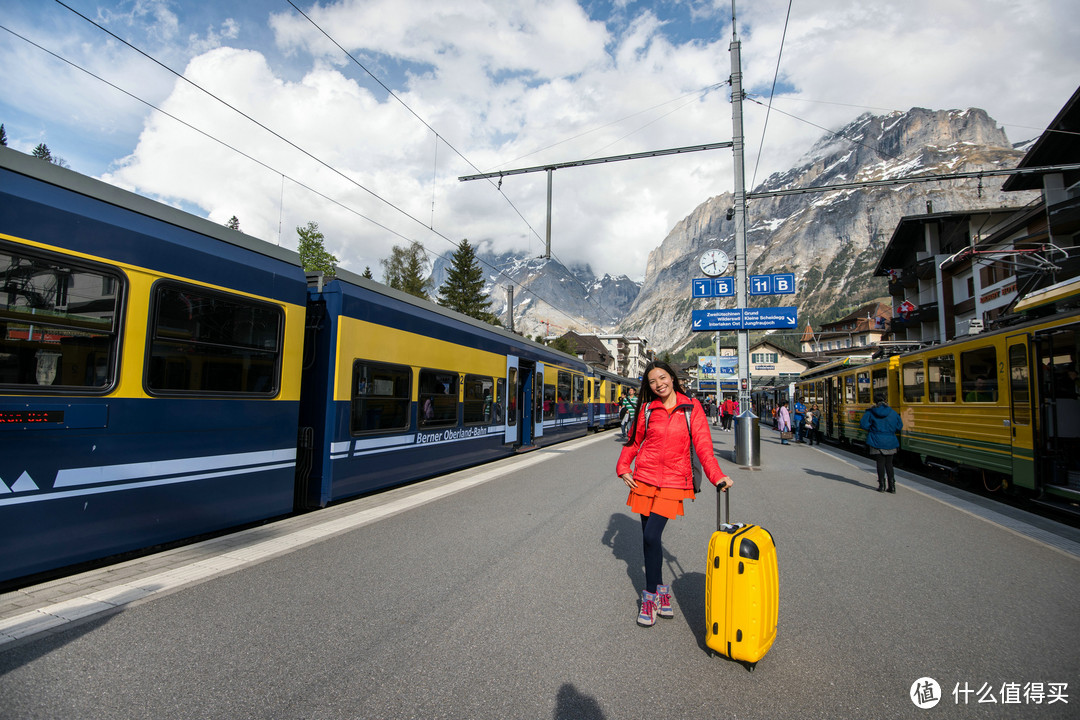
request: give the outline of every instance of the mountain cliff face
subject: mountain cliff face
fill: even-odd
[[[749,299],[750,306],[798,305],[800,329],[807,321],[834,320],[843,310],[887,294],[886,281],[871,275],[900,217],[938,212],[1021,206],[1034,198],[1030,193],[1001,193],[1002,177],[981,180],[943,181],[756,199],[748,201],[747,249],[749,274],[795,273],[797,294]],[[942,174],[1014,167],[1024,154],[1012,147],[1003,130],[982,110],[934,111],[918,109],[880,116],[866,114],[815,144],[793,169],[771,176],[752,192],[898,178],[924,174]],[[733,201],[732,192],[708,199],[674,228],[650,255],[642,288],[618,331],[649,338],[652,348],[675,351],[691,341],[690,310],[715,306],[715,299],[691,299],[691,279],[702,276],[696,262],[702,251],[717,246],[734,259],[734,221],[724,218]],[[733,299],[722,301],[722,307],[736,307]]]
[[[555,259],[525,258],[510,254],[495,255],[481,245],[476,254],[486,278],[484,291],[492,300],[491,308],[505,326],[509,326],[507,285],[514,284],[514,329],[529,336],[552,333],[561,335],[566,331],[590,332],[612,330],[623,319],[636,298],[640,288],[639,284],[624,276],[614,277],[607,275],[597,278],[588,265],[567,268]],[[432,277],[436,288],[446,280],[449,261],[440,257],[433,266]]]

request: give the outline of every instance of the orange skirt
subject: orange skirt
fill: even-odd
[[[673,488],[667,487],[660,488],[638,481],[637,487],[631,489],[627,500],[627,504],[632,512],[647,516],[654,513],[670,519],[683,515],[683,499],[693,499],[695,495],[692,489]]]

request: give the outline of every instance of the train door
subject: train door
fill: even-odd
[[[543,422],[543,405],[545,365],[542,363],[536,363],[535,368],[535,389],[533,393],[532,401],[533,413],[532,411],[533,424],[532,431],[535,437],[542,437],[544,433]]]
[[[1034,453],[1039,472],[1037,476],[1041,484],[1066,487],[1073,492],[1080,490],[1080,379],[1077,374],[1077,365],[1080,358],[1080,323],[1054,328],[1036,333],[1033,342],[1035,350],[1033,357],[1038,400],[1033,410],[1037,424]]]
[[[1024,487],[1035,488],[1035,459],[1033,449],[1032,406],[1032,396],[1030,384],[1028,337],[1025,333],[1006,337],[1006,349],[1008,366],[1011,437],[1012,449],[1012,474],[1014,484]]]
[[[834,438],[837,437],[835,429],[839,390],[839,380],[837,375],[827,379],[826,384],[824,401],[825,403],[825,433],[826,437]]]
[[[519,370],[519,358],[515,356],[507,356],[506,389],[503,401],[506,407],[505,420],[504,443],[517,443],[520,423],[520,406],[518,402]]]

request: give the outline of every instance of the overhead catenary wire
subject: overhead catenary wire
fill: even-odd
[[[345,180],[452,245],[460,250],[460,244],[438,231],[430,227],[414,216],[298,145],[199,85],[98,23],[59,0],[55,2],[185,82],[271,134]],[[302,182],[241,151],[237,148],[190,124],[38,44],[4,26],[0,26],[4,30],[45,52],[184,125],[189,128],[277,174],[284,176],[318,196],[362,218],[408,242],[417,242],[424,251],[446,261],[446,257],[428,248],[421,242],[405,235],[314,189]],[[576,318],[557,308],[555,304],[521,284],[493,265],[477,258],[511,282],[520,286],[523,291],[548,304],[556,312],[575,322]]]

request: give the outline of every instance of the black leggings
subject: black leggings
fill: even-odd
[[[662,567],[663,553],[661,539],[662,534],[668,520],[669,519],[656,513],[652,513],[647,516],[641,516],[645,570],[645,590],[655,594],[657,585],[662,584]]]
[[[874,455],[876,460],[879,485],[886,486],[886,477],[889,487],[894,486],[893,454],[882,454],[878,453]]]

